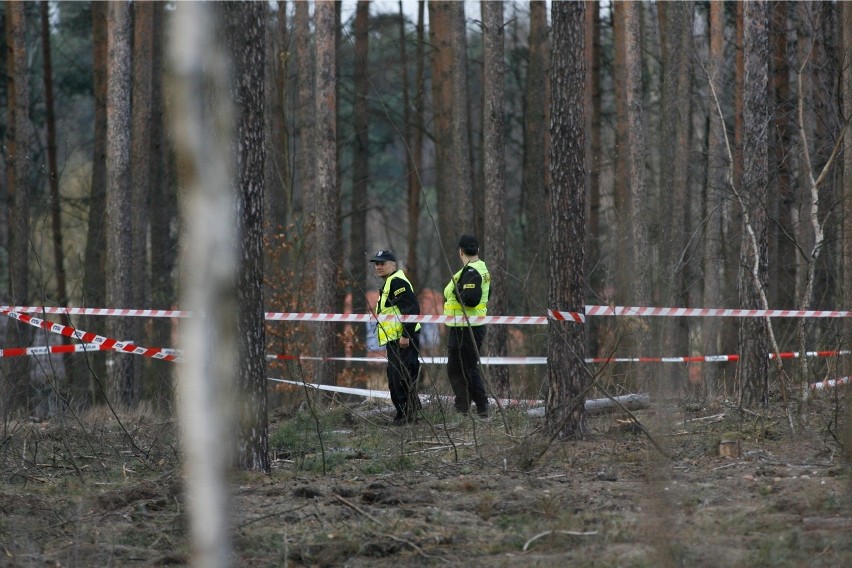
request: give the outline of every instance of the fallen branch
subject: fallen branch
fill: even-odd
[[[522,550],[526,552],[531,543],[540,538],[553,534],[562,534],[572,536],[589,536],[596,535],[597,531],[582,532],[578,531],[569,531],[561,530],[557,531],[549,530],[538,534],[530,538],[524,545]]]

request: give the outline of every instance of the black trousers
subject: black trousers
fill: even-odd
[[[388,386],[392,401],[397,411],[397,418],[403,419],[413,419],[421,405],[417,392],[417,382],[420,368],[419,353],[419,333],[415,333],[407,348],[401,348],[398,340],[386,343],[388,362],[387,372]]]
[[[486,413],[488,408],[487,396],[479,369],[479,354],[486,331],[486,326],[472,326],[470,327],[449,327],[448,352],[448,377],[455,396],[455,407],[457,411],[465,413],[469,411],[471,402],[475,404],[479,413]]]

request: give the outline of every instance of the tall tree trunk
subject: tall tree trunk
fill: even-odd
[[[279,0],[277,4],[276,20],[277,26],[269,32],[272,38],[269,44],[272,61],[270,66],[271,80],[267,87],[270,94],[270,115],[271,145],[267,160],[267,172],[266,176],[267,187],[264,201],[266,209],[265,217],[267,229],[270,236],[284,230],[288,223],[288,217],[291,210],[290,197],[291,174],[290,169],[290,139],[288,131],[287,114],[288,88],[289,84],[290,43],[287,27],[287,1]]]
[[[772,47],[773,79],[771,85],[775,102],[773,133],[770,139],[773,168],[778,172],[774,179],[773,198],[770,204],[774,221],[770,224],[769,255],[774,261],[771,267],[769,302],[772,307],[786,309],[796,305],[796,259],[798,254],[793,237],[796,232],[794,220],[798,205],[791,165],[792,142],[791,137],[791,113],[796,106],[792,104],[789,80],[790,68],[787,62],[788,8],[791,3],[774,1],[772,5]],[[778,322],[783,325],[788,322]]]
[[[354,137],[352,171],[352,211],[350,219],[350,257],[352,312],[358,314],[368,313],[366,292],[370,286],[367,273],[367,211],[369,203],[368,189],[369,185],[369,126],[370,122],[369,101],[369,1],[358,0],[354,25],[355,42],[353,75],[354,97],[352,114]],[[366,326],[355,326],[361,343],[366,343]]]
[[[436,186],[439,236],[443,256],[449,256],[445,262],[449,271],[452,252],[456,244],[458,228],[455,222],[455,213],[462,205],[455,184],[454,171],[452,166],[454,152],[452,130],[452,84],[451,69],[453,64],[451,26],[451,2],[431,0],[428,4],[429,14],[429,29],[431,49],[431,68],[433,135],[435,151]]]
[[[52,58],[52,50],[51,46],[49,5],[48,1],[41,1],[40,6],[42,47],[44,63],[45,118],[47,135],[48,178],[50,190],[50,203],[52,238],[56,279],[56,294],[58,305],[63,307],[68,305],[65,264],[63,246],[63,235],[61,217],[61,200],[59,188],[57,152],[56,120],[55,113]],[[64,325],[70,325],[69,317],[63,314],[62,319]],[[67,343],[67,338],[63,336],[63,342]]]
[[[29,295],[30,222],[29,157],[31,139],[29,117],[30,100],[27,61],[25,4],[21,3],[7,4],[7,12],[10,40],[10,50],[7,55],[8,59],[10,84],[8,90],[9,106],[7,175],[11,226],[11,298],[13,305],[28,305]],[[27,332],[23,337],[32,337],[32,333]]]
[[[844,135],[843,174],[843,205],[844,233],[842,242],[844,255],[843,282],[843,294],[844,306],[852,305],[852,129],[847,125]],[[843,51],[842,62],[842,85],[841,92],[843,104],[843,113],[847,121],[852,117],[852,3],[847,2],[842,4],[841,22]],[[844,441],[846,449],[847,462],[852,455],[852,424],[852,401],[847,397],[846,406],[846,429]],[[846,317],[843,336],[844,344],[847,344],[852,336],[852,320]],[[852,375],[852,361],[846,356],[841,371],[844,376]]]
[[[132,199],[131,180],[131,26],[130,3],[121,0],[108,3],[108,53],[109,67],[107,109],[107,191],[106,195],[107,255],[107,305],[114,309],[133,308],[134,288],[132,269],[133,240],[131,208]],[[111,351],[108,356],[110,395],[113,400],[129,407],[135,406],[141,398],[141,383],[136,380],[135,367],[138,358]],[[132,318],[114,317],[108,321],[109,336],[120,341],[139,341],[133,336],[134,328]]]
[[[166,130],[164,119],[165,105],[163,98],[163,84],[159,78],[164,76],[164,3],[155,1],[152,31],[153,39],[151,109],[151,205],[150,209],[151,269],[150,291],[151,309],[172,309],[176,304],[176,293],[173,275],[177,260],[178,208],[172,143],[174,133]],[[173,321],[167,318],[155,318],[152,324],[152,346],[172,346]],[[172,371],[163,369],[166,378],[159,378],[153,386],[159,396],[166,398],[171,394],[172,382]]]
[[[315,259],[317,263],[314,272],[317,278],[316,295],[316,307],[319,312],[333,312],[336,286],[336,221],[335,214],[339,197],[336,184],[337,154],[336,122],[337,104],[335,87],[336,79],[335,27],[337,23],[333,0],[317,0],[316,5],[316,62],[315,87],[316,145],[314,149],[316,178],[316,216],[317,238]],[[321,357],[331,356],[333,343],[333,323],[318,323],[317,354]],[[336,384],[336,377],[332,374],[333,367],[328,362],[320,361],[317,366],[316,382],[320,384]]]
[[[186,246],[182,247],[180,261],[182,306],[195,314],[181,325],[181,344],[185,351],[185,357],[179,368],[178,395],[186,490],[194,497],[187,502],[192,562],[200,567],[223,568],[233,564],[227,474],[233,456],[234,436],[233,402],[237,394],[234,384],[238,370],[237,347],[237,247],[238,235],[233,188],[233,120],[232,97],[228,82],[227,52],[216,39],[213,3],[187,2],[177,4],[171,31],[170,58],[175,77],[174,132],[180,182],[182,188],[181,213],[186,229]]]
[[[548,37],[546,2],[533,0],[530,5],[529,55],[525,88],[523,172],[521,184],[523,248],[530,255],[523,270],[523,309],[526,314],[543,315],[547,307],[548,283],[535,268],[550,265],[549,248],[546,243],[549,236],[549,188],[546,182],[546,156],[549,151],[546,133],[549,127],[547,120],[547,110],[550,104],[546,87],[550,65],[550,44]]]
[[[806,173],[822,171],[832,155],[842,119],[838,105],[839,98],[838,81],[842,71],[837,59],[838,31],[838,4],[831,2],[819,2],[814,5],[813,51],[810,55],[808,67],[811,71],[811,83],[814,87],[812,104],[814,120],[814,127],[810,160],[813,168]],[[835,244],[838,240],[837,227],[840,218],[824,204],[835,203],[838,193],[835,175],[825,175],[819,185],[819,190],[812,202],[821,201],[824,205],[819,213],[825,240],[824,251],[829,254],[820,254],[815,266],[814,289],[820,291],[812,297],[809,305],[815,308],[828,309],[836,305],[837,275]],[[810,228],[812,222],[803,223]],[[816,327],[810,323],[809,328]]]
[[[744,82],[744,160],[743,185],[740,189],[744,220],[739,281],[740,308],[761,309],[766,308],[761,298],[766,292],[768,276],[766,187],[768,179],[768,127],[770,119],[768,96],[769,49],[768,20],[768,3],[761,1],[747,1],[744,7],[744,42],[743,46],[745,71]],[[767,321],[762,318],[741,318],[738,340],[738,350],[740,357],[736,371],[741,405],[752,406],[766,403],[768,394],[768,336]]]
[[[155,2],[135,2],[131,4],[133,10],[132,91],[131,132],[131,164],[130,168],[132,252],[130,264],[131,280],[133,285],[131,304],[136,309],[150,308],[150,278],[148,241],[150,225],[150,199],[153,189],[154,155],[152,94],[153,84],[153,31]],[[133,340],[143,345],[151,345],[150,337],[145,333],[146,327],[142,318],[131,318],[129,323]],[[135,381],[141,384],[143,367],[150,367],[153,361],[139,358],[134,366]]]
[[[9,233],[10,275],[10,299],[13,306],[28,305],[30,297],[29,291],[30,223],[29,157],[31,140],[29,117],[29,98],[26,39],[25,3],[8,3],[6,7],[8,117],[6,139],[6,165]],[[19,358],[11,362],[11,369],[4,369],[3,375],[9,378],[7,403],[17,405],[28,388],[29,366],[28,358]],[[13,325],[8,328],[14,344],[28,346],[34,335],[28,325]],[[31,400],[31,407],[38,405],[41,400]]]
[[[236,137],[233,147],[237,169],[235,182],[238,225],[240,229],[238,255],[239,263],[237,287],[238,303],[238,337],[239,355],[237,421],[237,458],[242,469],[269,473],[265,326],[263,290],[263,196],[266,153],[265,126],[265,47],[267,10],[265,2],[222,2],[220,20],[230,51],[232,66],[231,89],[236,105]]]
[[[629,175],[628,225],[632,228],[630,255],[632,263],[623,267],[632,277],[632,305],[647,305],[651,300],[651,274],[649,224],[649,199],[645,177],[646,159],[641,57],[642,47],[640,27],[642,3],[634,1],[626,2],[622,9],[623,21],[625,68],[625,91],[628,133],[627,145],[625,154]],[[651,369],[648,365],[639,365],[640,388],[647,390],[653,388]],[[647,353],[651,343],[647,330],[638,332],[637,347],[640,353]]]
[[[423,94],[422,90],[423,72],[423,52],[422,41],[417,41],[415,55],[415,98],[414,103],[415,111],[412,118],[408,73],[409,63],[407,53],[408,38],[402,0],[399,4],[400,36],[400,54],[402,65],[404,138],[406,150],[407,192],[408,197],[407,208],[407,241],[406,274],[416,291],[421,287],[418,279],[417,246],[419,240],[420,196],[422,190],[421,181],[423,133],[422,128],[422,114]],[[420,1],[418,5],[419,20],[417,30],[418,40],[422,40],[423,33],[422,24],[422,16],[425,2]]]
[[[843,216],[844,232],[842,240],[844,262],[843,267],[843,306],[852,306],[852,128],[848,126],[844,132],[843,171]],[[847,121],[852,117],[852,3],[842,3],[842,26],[843,56],[841,60],[843,69],[841,94],[843,103],[843,113]],[[844,321],[844,344],[848,345],[852,336],[852,320],[847,317]],[[846,356],[843,360],[842,376],[852,375],[852,358]],[[852,443],[852,422],[847,418],[848,432],[847,444]],[[852,405],[848,402],[850,414],[852,418]]]
[[[310,216],[313,212],[310,198],[316,185],[315,160],[314,151],[315,147],[314,68],[314,64],[310,47],[311,43],[309,2],[296,1],[295,5],[294,28],[294,42],[296,47],[297,75],[296,128],[296,148],[295,153],[296,179],[292,189],[293,217],[294,221],[303,223],[298,229],[307,230],[305,223],[310,223]]]
[[[482,206],[475,198],[471,157],[469,105],[467,83],[467,51],[465,9],[464,2],[450,2],[450,23],[452,63],[451,72],[451,132],[454,152],[451,159],[454,183],[453,191],[457,192],[461,201],[455,211],[454,225],[456,234],[451,233],[454,241],[463,232],[478,234],[481,228],[476,225],[477,212]]]
[[[551,7],[553,34],[552,112],[551,131],[552,140],[551,251],[549,304],[551,309],[583,313],[584,300],[585,172],[584,162],[585,114],[582,88],[585,79],[584,30],[584,4],[579,2],[554,2]],[[550,320],[548,338],[548,391],[546,403],[546,428],[551,435],[563,438],[579,438],[589,434],[584,402],[585,390],[591,377],[585,367],[585,326],[570,320]]]
[[[604,283],[605,269],[602,264],[604,260],[601,247],[603,241],[601,233],[601,189],[600,185],[601,157],[601,85],[600,4],[598,0],[594,0],[588,4],[585,17],[586,65],[587,72],[584,93],[584,102],[586,106],[586,137],[585,158],[587,170],[586,189],[587,196],[586,207],[587,226],[586,231],[586,272],[589,286],[595,294],[601,294]],[[599,350],[598,340],[602,323],[598,317],[586,322],[586,329],[590,353],[597,354]]]
[[[483,42],[483,104],[485,209],[488,213],[488,221],[484,228],[484,243],[490,267],[491,283],[489,305],[491,311],[498,315],[507,315],[508,307],[507,274],[509,273],[506,250],[506,200],[504,79],[505,75],[504,58],[503,1],[482,2]],[[491,326],[487,338],[487,353],[499,357],[507,354],[507,329],[505,325]],[[499,393],[508,394],[509,384],[508,366],[495,366],[490,373],[493,388]]]
[[[682,307],[688,306],[687,284],[689,233],[690,201],[688,168],[690,141],[691,103],[691,72],[690,67],[693,2],[657,3],[661,16],[661,39],[663,59],[663,80],[661,108],[661,163],[666,164],[661,170],[659,219],[666,218],[666,222],[661,223],[661,237],[667,244],[661,248],[663,265],[660,281],[663,285],[654,287],[657,292],[653,301],[655,305],[671,305]],[[663,334],[667,351],[671,353],[686,353],[688,349],[689,328],[687,318],[676,318],[666,324]],[[667,365],[664,372],[669,376],[665,386],[675,389],[681,386],[682,370],[673,365]]]
[[[84,306],[93,307],[106,307],[106,225],[105,221],[107,176],[106,170],[107,156],[107,92],[108,46],[107,15],[108,1],[92,2],[94,134],[91,187],[89,202],[85,256],[85,266],[82,289]],[[104,395],[102,382],[106,375],[106,357],[85,355],[79,359],[83,372],[91,368],[88,384],[79,386],[88,388],[92,401],[102,400]],[[82,329],[91,330],[104,329],[102,318],[87,317],[82,319]],[[75,371],[75,377],[80,375]]]
[[[724,54],[725,38],[725,6],[723,1],[717,0],[710,3],[710,53],[707,72],[713,93],[708,105],[709,128],[706,206],[707,224],[704,255],[703,305],[710,308],[723,308],[724,289],[727,278],[726,264],[723,258],[725,244],[723,240],[728,195],[727,184],[729,167],[725,145],[725,125],[717,109],[727,78]],[[721,353],[722,345],[720,333],[721,319],[712,317],[702,321],[702,332],[704,353]]]
[[[626,90],[617,86],[626,84],[626,78],[624,12],[626,8],[626,2],[614,2],[611,7],[612,15],[614,54],[613,82],[615,86],[615,149],[613,157],[615,161],[614,193],[613,197],[616,223],[613,257],[616,267],[628,266],[631,262],[628,257],[632,228],[629,223],[629,176],[627,155],[628,133]],[[616,268],[613,273],[613,287],[621,292],[621,297],[611,299],[621,303],[627,302],[625,295],[630,288],[632,278]]]
[[[40,15],[44,78],[45,117],[47,136],[48,178],[50,198],[51,229],[56,287],[56,300],[58,305],[62,307],[68,306],[61,209],[62,205],[60,196],[58,171],[56,124],[54,94],[49,5],[48,1],[41,1],[40,6]],[[63,357],[62,364],[65,375],[70,381],[72,368],[70,357]],[[63,325],[70,326],[71,322],[68,314],[62,314],[61,321]],[[70,344],[69,337],[61,336],[61,344]]]

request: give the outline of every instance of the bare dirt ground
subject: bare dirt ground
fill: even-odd
[[[233,477],[232,514],[235,566],[639,566],[852,566],[852,485],[837,431],[846,424],[843,402],[826,396],[808,406],[806,426],[793,436],[781,407],[760,414],[740,410],[718,401],[687,411],[656,406],[635,413],[651,437],[618,415],[593,416],[588,441],[543,443],[540,434],[542,421],[512,409],[484,423],[428,410],[417,424],[396,428],[368,405],[340,406],[316,415],[304,410],[274,415],[269,432],[275,458],[272,475],[237,473]],[[37,423],[5,422],[0,465],[0,566],[137,566],[188,565],[190,557],[186,508],[174,423],[143,411],[120,417],[124,429],[110,413],[101,409],[83,415]],[[739,440],[741,457],[719,457],[721,439]]]

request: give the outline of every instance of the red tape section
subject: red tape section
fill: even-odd
[[[15,312],[5,307],[0,307],[0,314],[4,315],[30,325],[50,332],[68,337],[73,337],[84,342],[97,344],[103,349],[110,349],[162,360],[178,362],[179,358],[174,355],[166,353],[161,348],[147,348],[135,345],[129,342],[125,342],[87,332],[38,318]]]

